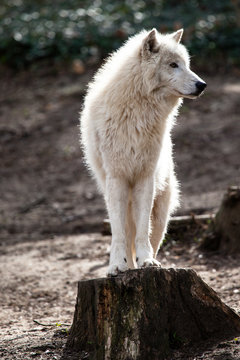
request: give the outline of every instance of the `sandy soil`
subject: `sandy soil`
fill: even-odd
[[[0,355],[1,359],[59,359],[70,358],[63,351],[69,326],[72,321],[75,302],[77,281],[105,275],[109,254],[110,237],[101,235],[102,223],[105,213],[103,201],[85,170],[79,145],[78,115],[86,85],[94,70],[90,70],[81,75],[60,69],[55,73],[50,67],[16,74],[6,72],[2,74],[0,97],[0,150],[1,156],[0,179],[0,290],[0,314],[1,332]],[[181,183],[182,195],[182,205],[178,214],[215,212],[219,205],[223,194],[229,185],[239,184],[239,140],[240,136],[239,105],[240,83],[234,76],[202,76],[209,84],[205,95],[196,101],[185,101],[180,113],[177,125],[173,133],[178,177]],[[209,285],[213,287],[227,304],[240,312],[240,288],[239,257],[227,257],[220,254],[202,254],[197,247],[197,236],[187,241],[170,242],[159,254],[163,267],[193,267]],[[236,338],[198,354],[190,355],[189,359],[208,359],[225,360],[240,359],[240,340]]]
[[[110,236],[102,236],[97,232],[92,234],[61,236],[49,239],[2,246],[0,269],[1,274],[0,283],[1,290],[0,299],[2,305],[1,314],[1,336],[0,355],[2,359],[74,359],[74,356],[66,355],[64,348],[68,329],[72,321],[78,280],[105,276],[109,256]],[[219,294],[223,301],[240,314],[240,278],[239,269],[240,257],[225,257],[218,254],[209,255],[199,252],[197,242],[183,243],[179,242],[169,244],[158,254],[163,267],[192,267]],[[240,359],[240,338],[235,338],[230,341],[221,343],[213,348],[198,352],[192,355],[187,359],[211,359],[225,360]],[[186,358],[176,354],[176,359],[187,360]]]

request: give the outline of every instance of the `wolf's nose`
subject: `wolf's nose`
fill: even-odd
[[[195,85],[196,85],[196,87],[199,91],[200,92],[201,92],[206,88],[207,84],[205,82],[197,81]]]

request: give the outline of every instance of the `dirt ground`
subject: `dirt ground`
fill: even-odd
[[[91,69],[79,75],[69,69],[44,67],[15,74],[1,70],[0,113],[0,253],[0,324],[1,330],[0,359],[71,359],[64,351],[68,328],[72,321],[77,290],[77,281],[105,275],[109,256],[110,236],[101,236],[102,222],[106,215],[102,199],[85,169],[79,144],[78,115],[87,83],[95,70]],[[223,194],[228,186],[239,184],[240,163],[239,152],[240,127],[239,110],[240,81],[239,74],[213,76],[201,74],[208,84],[206,94],[196,101],[184,101],[173,133],[176,168],[182,191],[182,203],[177,215],[190,214],[214,213],[220,204]],[[240,313],[240,256],[225,256],[216,253],[204,254],[198,250],[198,233],[185,241],[171,241],[161,250],[159,257],[164,267],[193,267],[227,304]],[[202,359],[227,360],[240,359],[240,337],[221,343],[209,349],[182,357],[176,353],[174,358],[185,360]],[[83,352],[81,358],[88,358]]]

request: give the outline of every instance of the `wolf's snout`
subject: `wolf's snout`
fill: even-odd
[[[208,85],[204,82],[198,81],[195,83],[195,85],[197,89],[197,93],[198,95],[202,93],[206,87]]]

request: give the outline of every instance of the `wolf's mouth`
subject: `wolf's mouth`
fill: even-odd
[[[183,97],[184,98],[195,99],[201,96],[201,94],[202,96],[204,92],[203,91],[201,92],[197,92],[188,94],[184,94],[179,92],[179,96]]]
[[[190,94],[183,95],[183,97],[191,99],[195,99],[200,96],[200,94],[192,93]]]
[[[176,91],[177,95],[180,97],[192,99],[196,99],[198,96],[198,95],[193,93],[189,94],[184,94],[178,91]]]
[[[201,92],[188,95],[192,97],[190,98],[197,98],[203,95],[204,93],[204,91]]]

